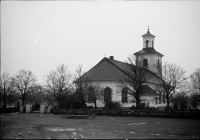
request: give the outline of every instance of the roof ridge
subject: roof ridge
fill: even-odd
[[[105,58],[120,70],[125,74],[127,74],[125,71],[112,62],[113,60],[112,61],[108,58]],[[150,70],[146,68],[142,67],[143,68],[153,75],[159,79],[161,78],[156,74]],[[130,64],[116,60],[113,61],[117,61],[125,64],[130,65]],[[135,66],[135,65],[134,64],[134,66]]]
[[[129,64],[127,63],[116,60],[113,60],[111,61],[108,57],[107,60],[121,71],[125,74],[126,74],[126,72],[118,66],[112,62],[113,61],[122,62],[120,63]]]
[[[107,58],[105,56],[100,62],[95,65],[85,73],[81,76],[84,76],[85,75],[94,68],[99,64],[105,59]]]
[[[162,57],[165,56],[153,48],[143,48],[143,49],[133,54],[138,54],[151,53],[155,53],[162,56]]]

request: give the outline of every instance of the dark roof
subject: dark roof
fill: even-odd
[[[104,57],[99,63],[92,68],[86,73],[85,72],[84,77],[87,77],[92,80],[117,80],[118,77],[123,74],[123,71],[121,69],[125,63],[118,61],[109,59],[109,58]]]
[[[150,33],[149,28],[147,32],[147,33],[143,35],[141,36],[143,37],[147,37],[149,36],[156,37]]]
[[[143,95],[147,96],[150,95],[153,96],[151,95],[157,96],[158,95],[157,92],[150,87],[146,85],[143,85],[142,88],[142,95],[145,96]]]
[[[164,55],[158,52],[153,48],[143,48],[143,49],[135,53],[133,53],[137,55],[138,54],[151,53],[155,53],[159,55],[164,56]]]
[[[127,70],[131,70],[128,68],[130,68],[128,63],[122,62],[115,60],[114,60],[104,57],[101,61],[87,72],[83,75],[83,77],[87,77],[91,80],[93,81],[110,80],[108,81],[112,80],[115,81],[119,79],[121,76],[125,74],[125,69]],[[156,75],[147,69],[146,69],[149,73],[149,74],[153,75],[158,78],[157,75]]]

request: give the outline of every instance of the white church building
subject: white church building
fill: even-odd
[[[128,94],[127,93],[123,88],[119,87],[118,79],[121,74],[124,74],[123,70],[127,63],[119,61],[114,59],[114,56],[110,56],[110,58],[104,57],[101,61],[88,71],[86,72],[84,76],[89,77],[92,81],[94,84],[98,83],[101,88],[103,88],[104,94],[108,94],[112,97],[110,97],[113,102],[118,102],[120,103],[122,107],[129,108],[133,106],[136,106],[136,103],[134,97]],[[143,59],[143,65],[147,70],[151,72],[155,72],[156,71],[158,67],[162,67],[162,59],[163,55],[155,50],[155,47],[154,42],[155,36],[150,33],[149,28],[147,32],[147,33],[143,35],[142,34],[143,40],[143,49],[133,54],[138,58],[142,57]],[[142,95],[141,99],[141,103],[145,104],[145,106],[154,107],[156,107],[164,105],[164,98],[165,94],[162,93],[157,90],[158,81],[157,78],[159,78],[155,75],[154,77],[149,78],[147,83],[145,83],[144,87],[145,91]],[[101,100],[97,100],[97,108],[100,107],[104,107],[104,101],[102,98]],[[87,105],[90,106],[94,106],[93,102],[88,100]]]

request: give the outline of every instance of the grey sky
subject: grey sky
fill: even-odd
[[[155,49],[164,55],[163,60],[172,63],[178,64],[187,71],[187,76],[192,73],[195,69],[200,67],[200,7],[200,1],[111,1],[104,1],[101,0],[97,1],[10,1],[1,1],[1,72],[9,72],[12,76],[21,69],[30,70],[35,74],[39,83],[44,83],[44,76],[61,64],[67,64],[70,72],[74,73],[79,64],[82,64],[84,71],[87,71],[99,62],[104,56],[108,57],[113,55],[116,60],[125,61],[128,55],[132,54],[142,49],[143,45],[141,36],[147,32],[147,26],[150,25],[150,32],[156,36],[155,41]]]

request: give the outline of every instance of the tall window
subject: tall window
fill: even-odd
[[[111,102],[111,89],[108,87],[107,86],[104,90],[104,102]]]
[[[155,98],[156,106],[158,103],[158,97]]]
[[[164,91],[163,96],[163,102],[165,103],[166,96]]]
[[[158,68],[160,68],[160,63],[159,58],[157,64],[158,62]]]
[[[154,49],[154,41],[152,39],[152,46]]]
[[[128,102],[127,93],[127,88],[123,88],[122,91],[122,103],[127,103]]]
[[[94,96],[94,88],[93,87],[89,87],[88,102],[93,102]]]
[[[147,39],[146,42],[146,48],[148,48],[149,41]]]
[[[161,92],[159,92],[159,104],[161,104]]]
[[[148,66],[148,61],[149,60],[145,59],[143,61],[143,66],[146,67]]]

